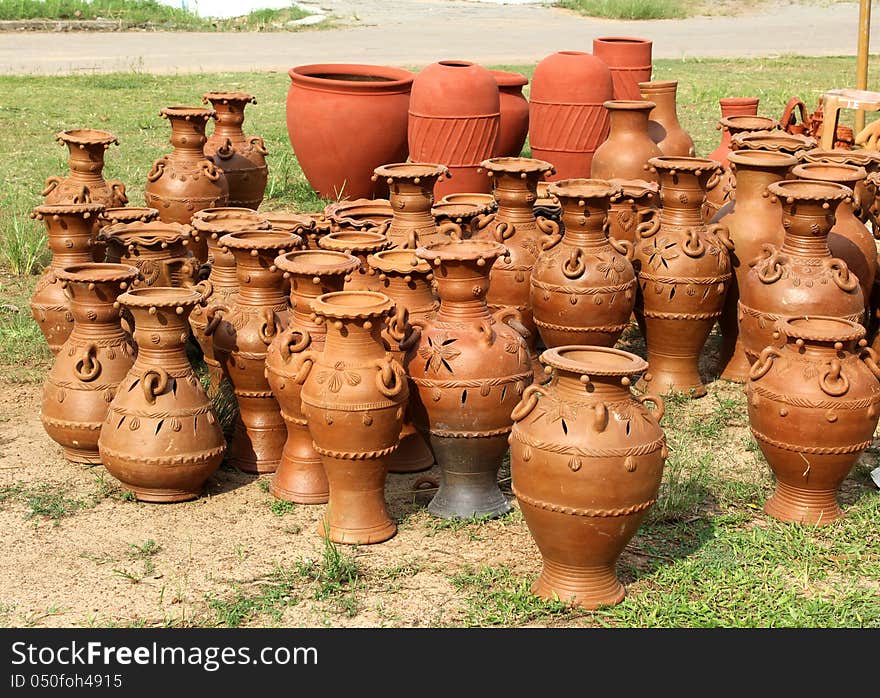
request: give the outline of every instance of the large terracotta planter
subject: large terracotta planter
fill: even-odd
[[[608,236],[613,239],[635,243],[638,226],[654,216],[654,212],[659,204],[659,186],[658,182],[639,179],[634,180],[612,179],[610,183],[618,185],[622,188],[622,196],[611,200],[608,215]]]
[[[381,285],[375,270],[367,263],[367,259],[370,255],[393,246],[391,240],[381,232],[372,230],[332,232],[320,238],[318,245],[321,249],[339,252],[355,256],[360,262],[360,267],[352,273],[348,274],[344,286],[344,290],[362,290],[379,291]]]
[[[98,440],[99,455],[108,472],[134,493],[139,502],[178,502],[197,498],[209,476],[218,468],[227,447],[216,413],[191,366],[184,347],[188,334],[188,314],[201,299],[201,293],[185,289],[153,287],[128,291],[119,297],[117,302],[129,311],[134,319],[134,340],[138,347],[137,358],[116,391]]]
[[[776,476],[776,489],[764,506],[766,513],[782,521],[813,524],[828,524],[842,515],[836,496],[837,490],[865,448],[871,446],[880,413],[880,369],[875,352],[864,348],[864,328],[857,323],[836,318],[810,315],[782,318],[774,324],[780,340],[762,350],[751,370],[747,388],[749,417],[752,433]]]
[[[409,374],[418,388],[420,407],[415,416],[424,415],[428,423],[419,427],[430,432],[430,443],[441,470],[440,487],[428,507],[429,514],[443,518],[466,518],[478,516],[497,516],[509,511],[510,506],[497,484],[497,474],[507,450],[507,439],[512,423],[510,414],[533,375],[527,344],[519,332],[507,324],[516,314],[507,308],[491,312],[486,302],[491,267],[506,251],[503,245],[490,241],[467,240],[435,243],[415,253],[434,267],[441,307],[434,318],[411,322],[421,330],[416,355],[408,365]]]
[[[757,115],[759,99],[754,97],[730,97],[719,99],[722,118],[734,116],[753,116]],[[731,133],[719,122],[717,129],[721,130],[721,140],[719,146],[709,154],[708,158],[724,163],[730,150]]]
[[[550,191],[561,203],[564,234],[560,243],[542,252],[537,259],[531,278],[531,303],[537,328],[547,348],[571,344],[613,346],[629,323],[636,296],[636,279],[630,259],[633,245],[608,238],[607,216],[611,200],[622,196],[622,188],[603,180],[574,180],[559,181],[550,186]]]
[[[597,148],[592,161],[591,177],[595,179],[639,179],[656,180],[656,174],[648,167],[648,160],[663,154],[648,132],[648,117],[656,103],[641,100],[623,101],[611,100],[604,104],[610,113],[611,127],[608,139]]]
[[[655,107],[649,115],[648,131],[651,138],[657,145],[663,155],[676,156],[695,156],[695,150],[693,140],[681,125],[677,117],[676,98],[678,81],[674,80],[639,82],[640,98],[655,103]]]
[[[138,276],[137,269],[125,265],[87,263],[60,268],[54,273],[69,299],[70,311],[74,318],[74,327],[47,375],[43,385],[41,420],[48,435],[63,448],[64,456],[72,462],[96,464],[101,463],[98,448],[98,438],[117,387],[133,364],[136,349],[130,337],[121,328],[118,311],[114,306],[118,295],[128,288]]]
[[[291,81],[286,104],[287,131],[296,157],[311,186],[325,198],[372,198],[385,195],[385,184],[371,179],[374,169],[384,163],[405,161],[408,155],[407,132],[408,109],[414,74],[403,69],[381,66],[354,64],[313,64],[294,67],[288,73]]]
[[[106,181],[102,175],[105,162],[105,152],[112,145],[118,145],[118,140],[115,135],[106,131],[94,129],[74,129],[60,132],[56,136],[57,141],[65,144],[69,150],[69,173],[67,177],[52,176],[47,179],[41,195],[45,197],[46,204],[90,203],[101,204],[108,208],[124,206],[128,201],[125,184],[117,180]]]
[[[615,100],[640,100],[639,83],[652,80],[652,41],[643,38],[612,36],[606,36],[593,39],[593,55],[602,60],[611,70]]]
[[[622,601],[626,592],[615,574],[615,563],[658,496],[667,448],[662,428],[663,400],[650,395],[634,396],[628,387],[636,375],[648,368],[644,360],[630,353],[605,347],[565,346],[547,350],[540,357],[553,376],[548,384],[528,387],[513,413],[514,424],[510,438],[512,486],[525,520],[543,558],[542,573],[531,589],[541,597],[593,609]],[[653,413],[644,406],[650,401],[658,406]]]
[[[518,73],[498,70],[490,70],[498,85],[499,91],[501,119],[496,154],[500,157],[516,157],[520,156],[528,132],[529,122],[529,104],[522,92],[522,88],[528,84],[528,78]]]
[[[535,68],[530,95],[530,116],[529,137],[532,156],[552,163],[556,169],[555,179],[584,178],[590,176],[593,154],[598,146],[607,137],[609,129],[609,114],[603,103],[613,98],[611,71],[602,60],[588,53],[576,51],[562,51],[542,59]]]

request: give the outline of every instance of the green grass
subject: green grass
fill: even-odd
[[[600,17],[614,19],[641,20],[681,18],[694,14],[693,4],[684,2],[680,0],[560,0],[556,3],[557,7],[573,10],[580,14],[592,17]]]

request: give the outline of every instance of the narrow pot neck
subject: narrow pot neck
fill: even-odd
[[[555,377],[553,382],[560,397],[583,402],[612,402],[624,400],[631,396],[629,389],[621,383],[622,376],[600,376],[590,375],[588,384],[582,381],[583,374],[578,372],[555,369]]]
[[[290,304],[292,311],[292,318],[291,322],[302,328],[307,329],[312,334],[324,335],[326,331],[326,323],[317,323],[314,318],[314,313],[311,307],[311,301],[323,294],[328,293],[342,291],[345,283],[345,274],[329,274],[318,276],[308,274],[290,273]],[[317,278],[319,283],[314,283]]]
[[[193,306],[184,306],[184,312],[178,316],[175,308],[158,308],[155,315],[150,315],[148,309],[143,307],[129,307],[134,319],[134,328],[133,337],[138,347],[138,354],[134,367],[145,370],[154,367],[160,367],[171,373],[191,368],[184,346],[189,335],[188,318]]]
[[[231,253],[235,256],[238,287],[238,303],[244,306],[273,307],[287,305],[288,299],[282,272],[274,267],[274,259],[282,252],[278,250],[259,250],[257,256],[252,256],[249,250],[234,249]]]
[[[656,106],[650,113],[649,118],[665,124],[678,124],[676,105],[676,87],[665,87],[661,88],[653,88],[643,92],[644,99],[654,102]]]
[[[773,202],[767,188],[770,184],[786,179],[788,168],[772,167],[759,167],[736,164],[735,174],[736,184],[734,195],[738,205],[747,202],[751,205],[757,205],[770,209],[779,210],[779,202]]]
[[[608,199],[586,199],[586,206],[579,206],[578,202],[584,199],[572,199],[560,197],[560,202],[563,208],[562,219],[564,226],[564,238],[566,242],[579,247],[589,248],[602,247],[608,244],[608,237],[605,228],[610,203]]]
[[[439,267],[435,267],[435,274],[440,300],[440,306],[437,317],[441,320],[456,321],[466,321],[491,317],[491,313],[486,302],[486,295],[489,289],[489,275],[492,264],[488,263],[480,267],[475,260],[443,260]]]
[[[435,301],[431,284],[426,275],[413,273],[409,275],[410,281],[405,280],[406,275],[395,273],[386,273],[382,284],[381,291],[390,297],[400,307],[406,308],[410,312],[427,312],[434,307]]]
[[[493,194],[498,206],[496,214],[496,220],[503,221],[512,221],[535,220],[533,209],[537,196],[537,184],[543,178],[543,174],[539,172],[527,172],[525,178],[521,177],[519,173],[495,172],[493,176]]]
[[[102,171],[105,163],[104,158],[105,149],[104,144],[94,144],[81,146],[68,142],[69,152],[68,162],[71,178],[83,182],[90,181],[94,182],[103,181]]]
[[[782,251],[787,254],[805,257],[827,257],[831,255],[828,245],[828,235],[834,224],[838,202],[831,200],[829,209],[823,209],[821,201],[796,201],[792,203],[782,202],[782,221],[785,232],[783,240]]]
[[[610,109],[610,128],[609,139],[636,136],[641,136],[648,137],[648,116],[651,110],[647,109]]]
[[[678,171],[675,175],[666,170],[659,170],[661,207],[660,212],[660,218],[661,224],[685,226],[703,225],[702,209],[706,196],[706,187],[710,174],[704,173],[698,177],[694,173]]]
[[[204,146],[207,141],[205,133],[205,121],[197,118],[188,120],[182,117],[173,117],[169,117],[171,125],[171,135],[170,142],[174,148],[172,156],[190,159],[197,157],[204,158]]]
[[[337,320],[333,318],[323,318],[326,329],[325,349],[323,355],[328,363],[343,362],[349,364],[363,364],[372,360],[384,358],[385,354],[384,343],[381,334],[384,327],[386,313],[370,315],[367,319],[347,319]],[[369,328],[365,327],[365,322],[370,324]]]

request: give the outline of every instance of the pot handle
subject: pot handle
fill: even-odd
[[[313,365],[318,356],[317,352],[310,350],[301,352],[297,355],[300,361],[299,365],[293,379],[296,384],[303,385],[306,381]]]
[[[269,152],[266,146],[263,138],[259,136],[252,136],[248,138],[248,142],[252,147],[255,150],[260,154],[264,156],[268,155]]]
[[[90,343],[85,346],[74,367],[74,372],[77,378],[85,383],[94,380],[101,373],[101,365],[96,356],[97,352],[97,348],[94,343]]]
[[[437,227],[439,234],[447,236],[454,241],[459,241],[463,239],[463,234],[462,227],[458,224],[452,221],[445,221],[438,224]]]
[[[515,422],[519,422],[528,416],[538,404],[538,395],[543,396],[544,394],[539,386],[529,385],[525,390],[521,398],[520,402],[516,405],[511,413],[511,419]]]
[[[505,307],[498,310],[493,313],[493,317],[499,322],[507,325],[513,329],[526,340],[530,337],[531,333],[527,327],[522,323],[522,318],[521,314],[516,308],[510,307]]]
[[[627,240],[623,240],[611,237],[608,238],[611,247],[624,256],[631,262],[633,260],[635,251],[633,243]]]
[[[782,356],[781,352],[774,347],[768,346],[762,350],[757,361],[751,366],[748,377],[752,380],[758,380],[767,374],[772,366],[774,359]]]
[[[290,327],[283,332],[279,350],[283,360],[287,362],[290,358],[291,354],[298,354],[304,351],[311,343],[311,338],[310,333],[306,330],[297,330]],[[300,336],[299,340],[293,341],[296,335]]]
[[[842,290],[846,292],[851,292],[859,287],[859,281],[855,274],[851,274],[845,261],[838,258],[833,258],[830,260],[825,260],[824,267],[832,271],[832,277],[836,285]]]
[[[144,396],[147,403],[151,405],[155,404],[157,396],[161,394],[167,389],[169,381],[169,376],[166,370],[160,366],[146,371],[141,378]]]
[[[221,159],[226,160],[230,159],[235,153],[235,148],[230,138],[227,137],[224,143],[216,149],[216,153]]]
[[[538,216],[536,219],[538,229],[547,236],[540,241],[540,247],[543,252],[557,245],[561,241],[562,237],[559,223],[543,216]]]
[[[153,164],[147,176],[148,182],[154,182],[161,178],[164,172],[166,165],[166,157],[164,156],[157,159]]]
[[[503,243],[510,238],[516,233],[516,228],[515,224],[502,221],[496,224],[494,232],[494,236],[499,243]]]
[[[221,323],[223,314],[229,312],[228,306],[219,304],[211,306],[206,312],[207,323],[204,332],[206,336],[210,336],[214,334]]]
[[[735,248],[735,243],[730,239],[728,227],[722,224],[716,223],[707,226],[707,233],[716,237],[721,245],[729,251],[733,251]]]
[[[398,362],[393,359],[374,361],[374,365],[378,370],[376,377],[376,385],[380,392],[387,398],[397,398],[403,391],[407,385],[404,371]]]
[[[61,177],[57,176],[50,176],[45,180],[44,189],[40,193],[41,196],[46,197],[60,185],[63,181]]]
[[[681,245],[683,251],[691,258],[698,258],[704,255],[705,251],[705,246],[700,238],[697,230],[691,227],[687,232],[684,240]]]
[[[653,413],[659,425],[659,423],[665,414],[665,403],[662,397],[650,394],[635,397],[643,405],[647,402],[655,403],[654,404],[656,408]]]
[[[129,201],[129,200],[126,194],[126,185],[122,182],[118,180],[112,180],[107,182],[113,194],[117,199],[120,205],[126,205]]]
[[[643,219],[636,227],[636,233],[642,239],[650,238],[657,233],[660,227],[660,222],[659,209],[651,208],[639,211],[638,216]]]
[[[819,380],[820,388],[828,395],[834,397],[840,397],[848,392],[850,385],[848,378],[842,372],[842,365],[838,359],[832,359],[829,363],[829,370],[822,375]]]
[[[577,278],[583,274],[585,270],[582,251],[580,248],[574,248],[570,253],[569,258],[563,261],[562,266],[562,272],[568,279],[573,279]]]
[[[491,347],[495,338],[495,333],[491,325],[491,321],[488,319],[482,319],[477,325],[477,330],[480,335],[480,339],[487,347]]]
[[[202,173],[211,181],[217,181],[223,172],[210,160],[204,160],[202,163]]]
[[[880,379],[880,366],[877,362],[877,354],[872,347],[864,347],[858,356],[864,362],[874,375],[876,378]]]
[[[264,344],[269,345],[273,340],[279,331],[276,314],[271,308],[263,308],[263,321],[258,330],[260,338]]]

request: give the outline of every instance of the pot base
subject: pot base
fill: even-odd
[[[558,600],[564,603],[570,603],[589,610],[620,603],[625,598],[625,588],[617,578],[613,568],[604,566],[586,567],[574,567],[545,559],[542,571],[532,588],[533,593],[547,600]]]
[[[103,464],[97,448],[93,449],[80,449],[68,447],[63,447],[63,456],[69,461],[75,463],[80,463],[94,465],[98,465]]]
[[[725,356],[723,346],[721,358],[719,361],[719,368],[720,378],[724,380],[739,383],[747,383],[751,364],[746,355],[738,336],[732,352],[729,356]]]
[[[638,382],[636,387],[642,391],[662,395],[672,392],[678,392],[692,398],[703,397],[708,393],[701,379],[695,362],[685,359],[664,357],[660,358],[648,354],[649,369]]]
[[[147,489],[137,488],[120,481],[122,485],[133,492],[137,501],[152,503],[172,503],[188,501],[198,498],[202,491],[191,492],[180,490],[169,490]]]
[[[397,527],[393,520],[373,527],[352,529],[330,525],[326,515],[317,527],[318,534],[322,537],[329,537],[329,540],[335,543],[356,545],[381,543],[393,537],[397,531]]]
[[[316,452],[316,459],[306,459],[290,454],[288,450],[294,450],[296,443],[289,438],[277,469],[270,483],[269,491],[275,498],[299,504],[323,504],[329,501],[329,485],[324,469],[323,463]]]
[[[828,524],[841,517],[843,513],[836,499],[836,490],[808,490],[796,487],[777,481],[776,490],[767,501],[764,506],[765,513],[781,521],[796,523],[806,523],[818,525]]]
[[[275,472],[280,464],[282,450],[286,441],[287,433],[286,427],[261,429],[246,426],[239,418],[236,422],[233,436],[230,446],[229,464],[243,472],[261,474]]]
[[[388,472],[401,474],[419,472],[429,469],[434,465],[435,459],[423,436],[417,432],[412,432],[402,438],[398,449],[389,457],[387,466]]]

